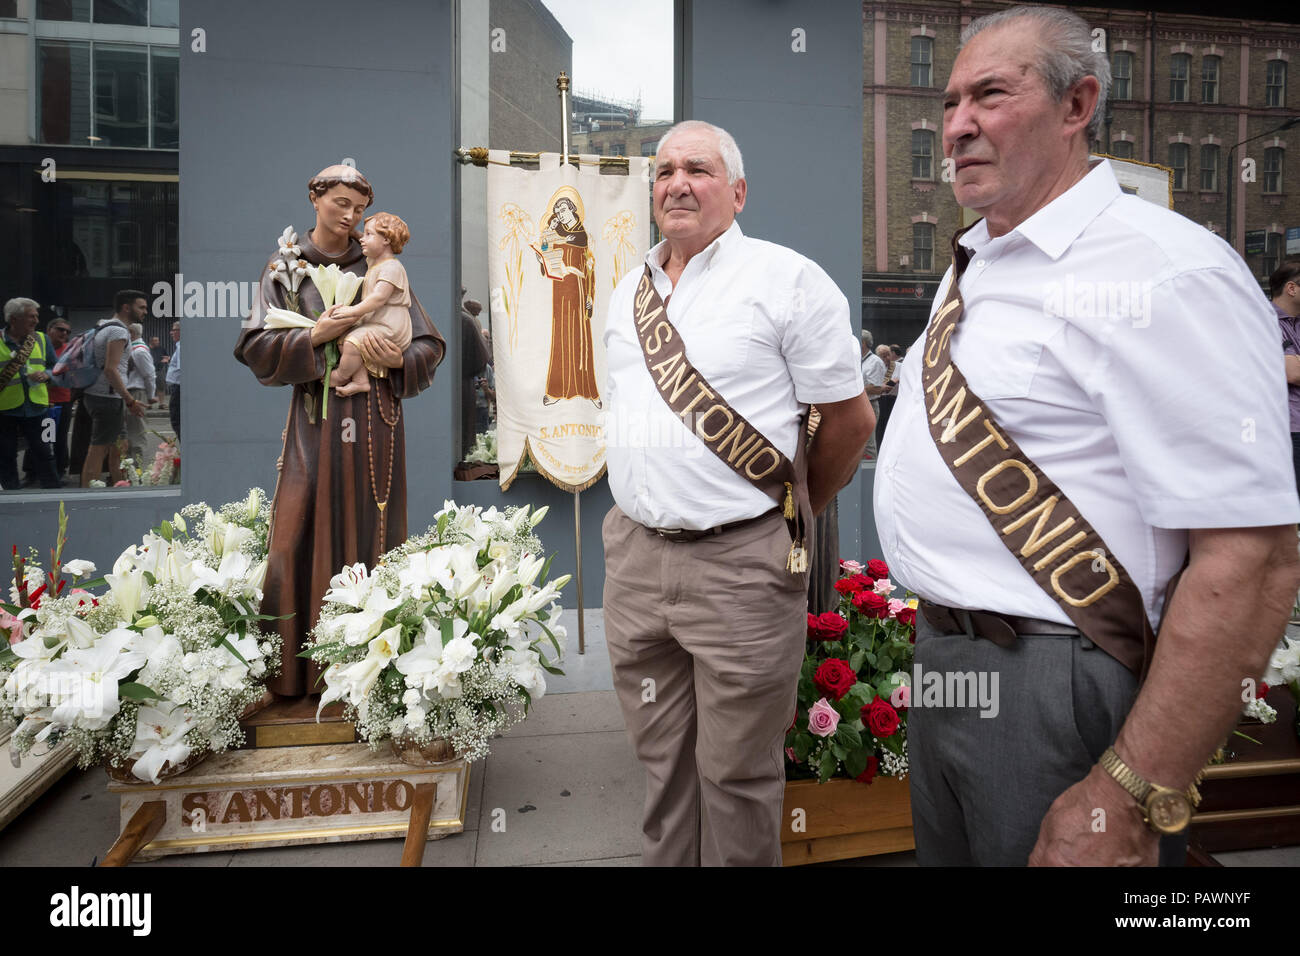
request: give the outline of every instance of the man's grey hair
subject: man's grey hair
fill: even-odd
[[[727,173],[729,186],[745,177],[742,154],[733,136],[721,127],[699,120],[685,120],[671,127],[661,138],[656,147],[656,156],[661,152],[666,142],[678,132],[707,131],[714,135]]]
[[[874,348],[874,339],[872,333],[864,328],[861,332],[861,338],[867,349],[870,350]]]
[[[1111,80],[1109,64],[1105,51],[1094,51],[1090,26],[1080,17],[1068,10],[1051,7],[1022,5],[984,16],[973,21],[961,32],[959,50],[984,29],[1003,26],[1023,18],[1032,19],[1040,29],[1040,55],[1036,67],[1052,96],[1059,102],[1063,100],[1068,90],[1086,76],[1094,76],[1100,85],[1096,107],[1087,128],[1089,139],[1100,139]]]
[[[132,340],[141,339],[143,335],[143,325],[138,323],[132,323],[128,325],[128,330]]]
[[[29,298],[21,297],[16,297],[6,301],[4,308],[4,319],[6,323],[30,308],[40,308],[39,303]]]

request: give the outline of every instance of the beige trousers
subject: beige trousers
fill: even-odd
[[[603,524],[606,571],[603,602],[605,627],[614,681],[632,745],[647,774],[643,828],[643,864],[659,866],[731,865],[779,865],[784,791],[783,741],[795,713],[797,680],[806,641],[807,575],[788,573],[785,566],[791,538],[779,513],[733,531],[692,542],[673,542],[632,521],[615,505]]]

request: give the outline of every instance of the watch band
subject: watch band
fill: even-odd
[[[1128,792],[1136,799],[1139,804],[1144,806],[1153,789],[1153,785],[1138,774],[1121,760],[1113,747],[1108,747],[1099,760],[1099,764]],[[1197,774],[1195,780],[1185,793],[1193,808],[1198,807],[1202,799],[1196,785],[1203,779],[1204,770]]]

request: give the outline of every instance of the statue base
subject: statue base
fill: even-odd
[[[278,697],[239,722],[245,731],[245,748],[267,748],[355,743],[357,739],[354,726],[342,718],[343,705],[338,703],[327,706],[322,712],[319,723],[315,717],[319,698],[312,696],[294,698]]]
[[[109,782],[109,790],[121,797],[122,835],[102,864],[110,866],[180,854],[407,837],[403,865],[417,865],[426,839],[437,839],[463,832],[468,796],[469,765],[459,759],[428,767],[414,767],[397,760],[387,749],[376,754],[364,743],[236,750],[208,758],[191,770],[157,785]]]

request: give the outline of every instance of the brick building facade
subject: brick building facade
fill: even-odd
[[[1278,129],[1300,113],[1300,26],[1270,22],[1099,8],[1072,8],[1103,34],[1115,78],[1103,133],[1093,150],[1174,169],[1174,209],[1229,239],[1261,281],[1285,254],[1285,230],[1300,226],[1300,125]],[[956,204],[942,169],[942,91],[955,60],[960,30],[978,16],[1014,5],[1010,2],[871,0],[863,3],[864,77],[863,322],[882,341],[909,343],[920,333],[928,313],[931,290],[950,263],[949,237],[972,218]],[[1229,229],[1229,184],[1234,182],[1232,225]]]

